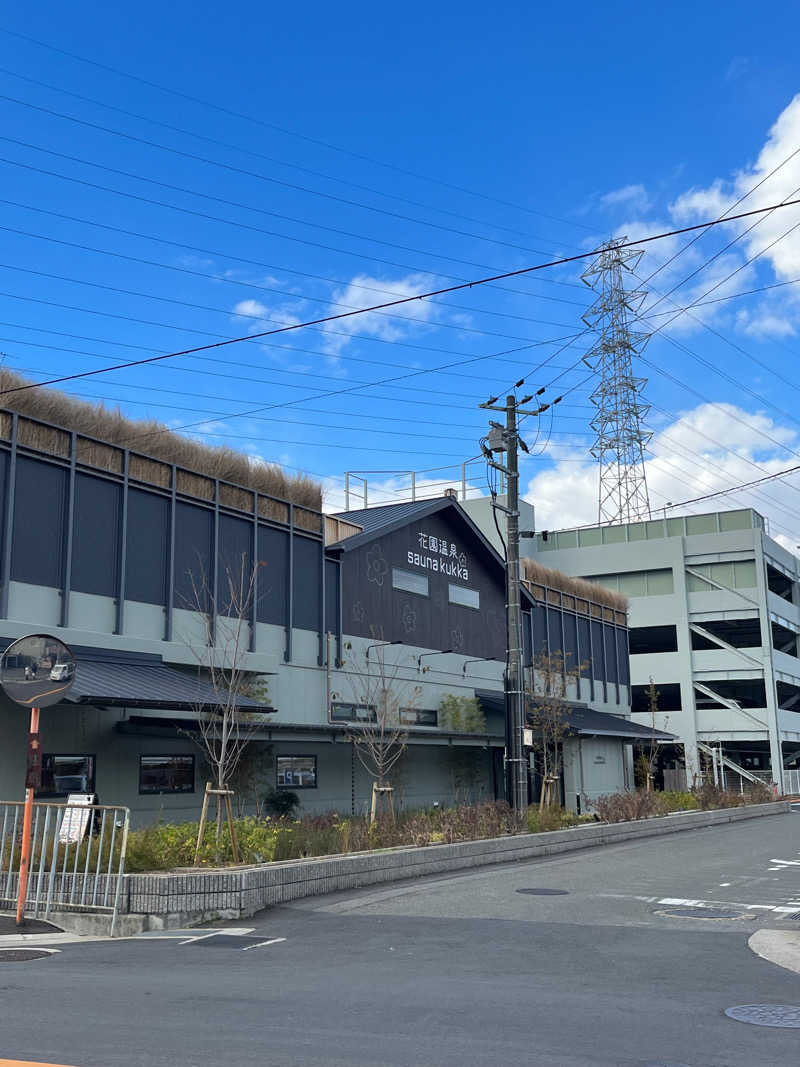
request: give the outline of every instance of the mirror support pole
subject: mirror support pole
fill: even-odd
[[[16,920],[17,927],[24,923],[24,913],[31,854],[31,834],[34,792],[41,769],[41,755],[39,739],[39,725],[40,709],[32,706],[29,733],[25,804],[24,809]]]

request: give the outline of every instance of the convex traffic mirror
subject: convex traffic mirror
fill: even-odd
[[[21,638],[10,645],[0,660],[0,683],[10,699],[25,707],[46,707],[58,703],[72,686],[75,676],[76,666],[73,652],[60,639],[47,635],[37,634]]]

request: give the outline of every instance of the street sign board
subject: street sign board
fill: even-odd
[[[0,660],[0,683],[10,699],[21,706],[29,708],[50,706],[61,701],[74,682],[76,667],[73,653],[60,639],[44,634],[34,634],[19,639],[10,645]]]

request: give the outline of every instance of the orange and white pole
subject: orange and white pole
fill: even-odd
[[[40,709],[32,706],[28,743],[25,805],[24,810],[16,921],[18,926],[23,923],[31,856],[31,835],[34,795],[35,789],[40,785],[41,763],[41,754],[39,738],[39,727]]]

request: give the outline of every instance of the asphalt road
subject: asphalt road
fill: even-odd
[[[377,1067],[468,1067],[511,1063],[547,1067],[679,1067],[792,1067],[800,1061],[800,1030],[759,1027],[728,1019],[724,1009],[740,1004],[800,1004],[800,976],[758,958],[746,945],[749,935],[764,927],[798,930],[800,907],[800,813],[475,872],[319,898],[262,913],[220,936],[213,927],[173,936],[68,945],[47,960],[0,965],[0,1056],[82,1067],[202,1067],[217,1064],[268,1067]],[[722,909],[734,918],[687,918],[686,908]],[[549,896],[521,891],[561,890]]]

